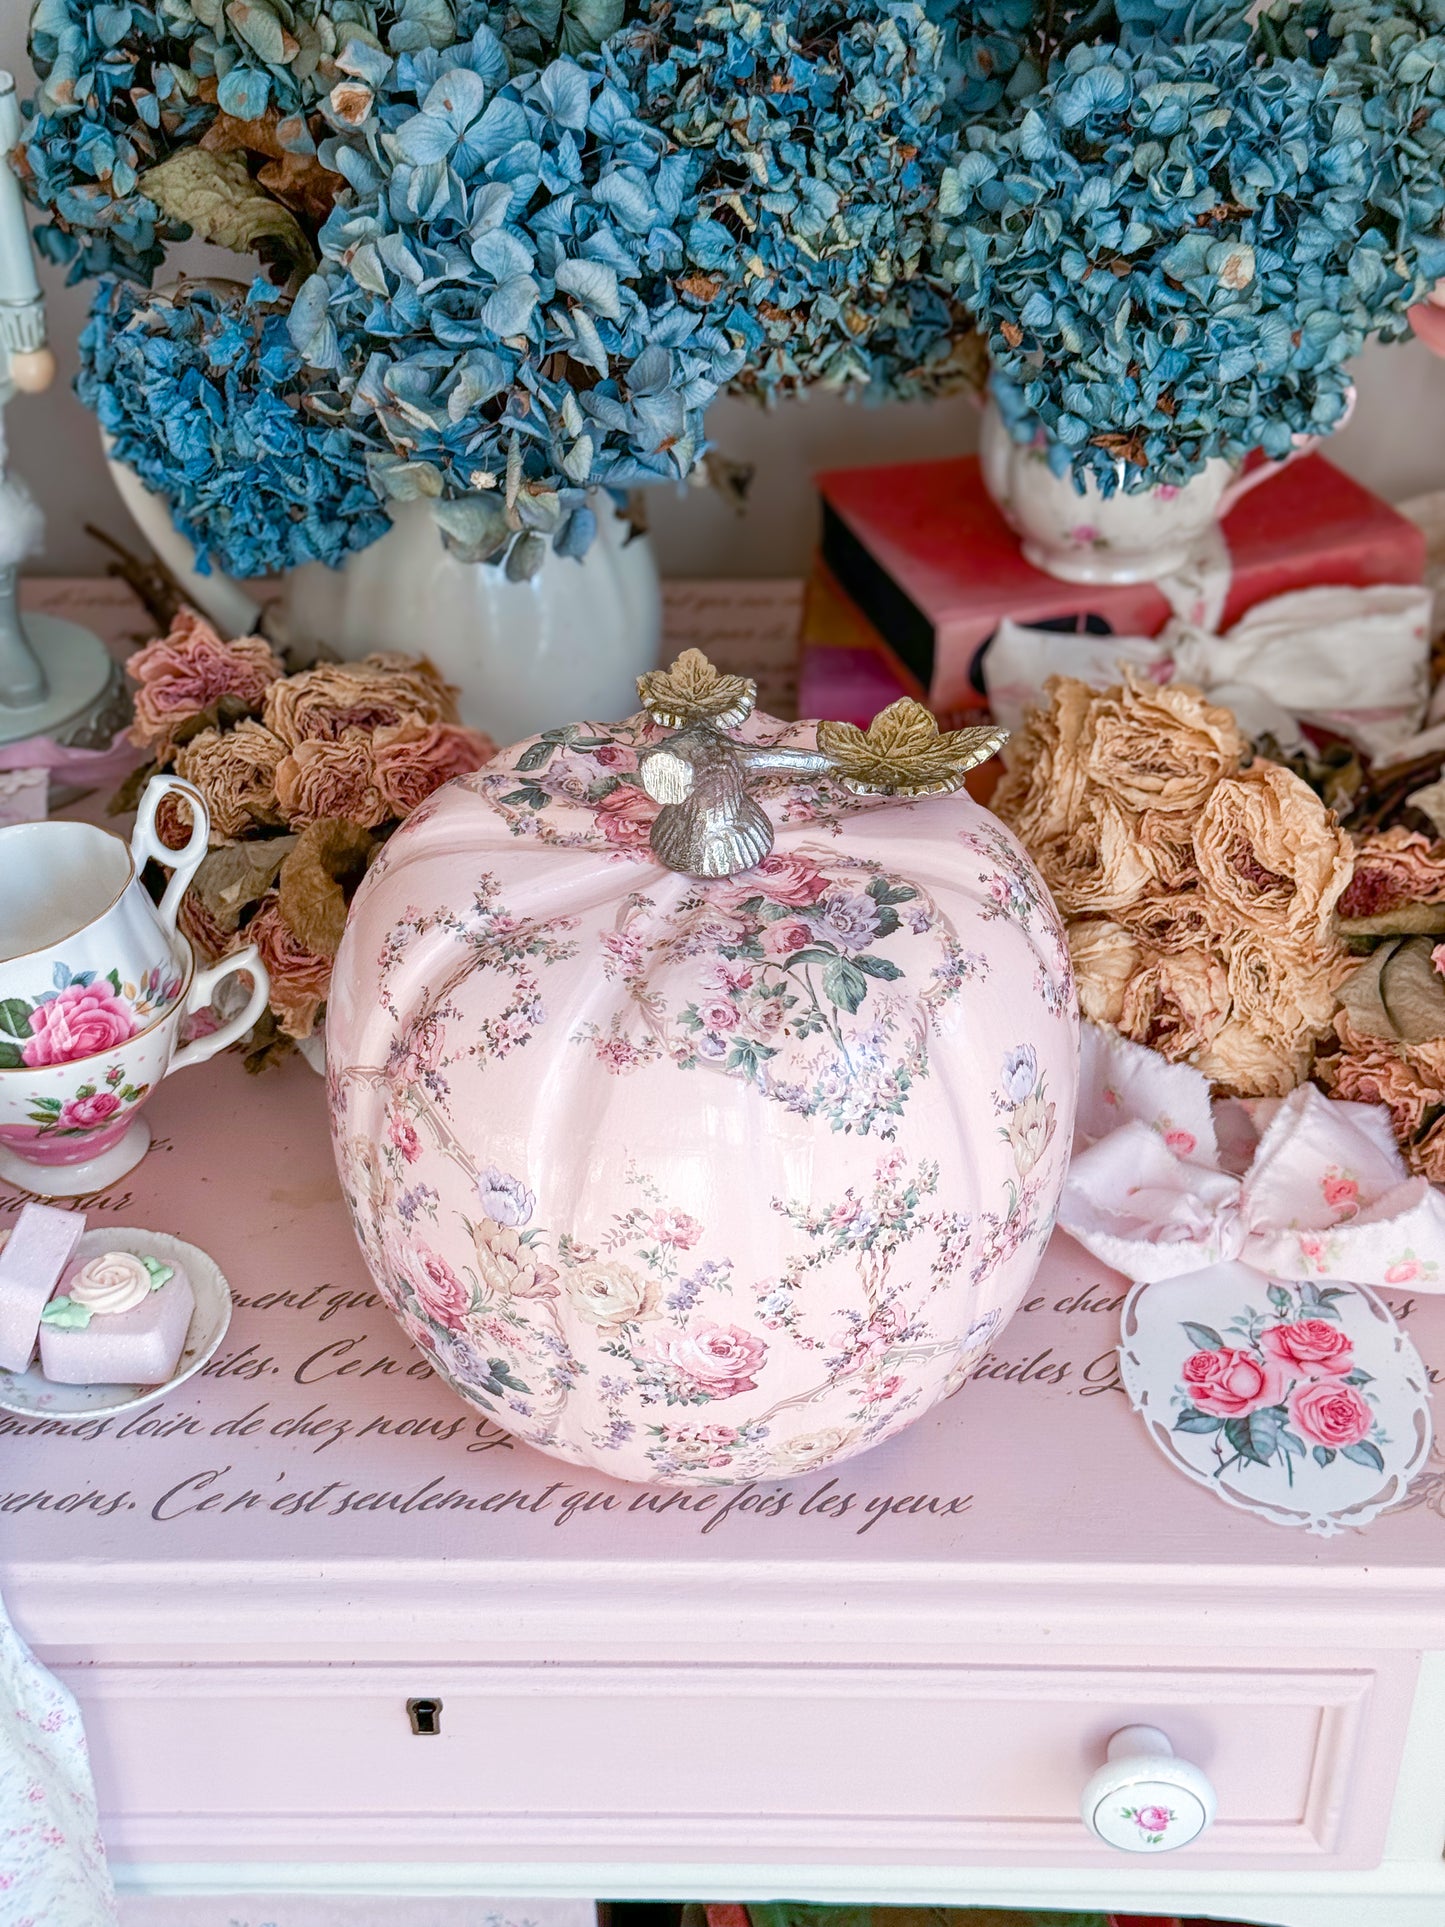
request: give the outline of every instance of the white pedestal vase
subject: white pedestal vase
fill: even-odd
[[[661,592],[655,560],[648,538],[634,535],[605,492],[594,499],[599,535],[580,562],[549,553],[539,573],[529,581],[512,583],[496,565],[463,563],[446,549],[426,502],[392,504],[392,531],[333,570],[318,562],[293,570],[281,579],[278,618],[282,638],[302,652],[319,644],[348,660],[382,649],[427,655],[458,690],[463,720],[503,744],[579,717],[608,722],[636,711],[636,677],[657,665],[661,641]],[[191,544],[176,530],[166,504],[107,453],[108,467],[127,508],[156,553],[180,580],[187,594],[225,635],[243,633],[257,626],[265,584],[240,584],[219,573],[199,574]]]

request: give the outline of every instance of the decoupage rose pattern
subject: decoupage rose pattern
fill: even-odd
[[[1205,1325],[1187,1323],[1183,1330],[1196,1349],[1185,1359],[1175,1400],[1177,1432],[1215,1435],[1216,1477],[1248,1464],[1283,1467],[1292,1484],[1294,1462],[1309,1453],[1324,1468],[1340,1457],[1382,1472],[1386,1463],[1380,1448],[1390,1442],[1377,1420],[1371,1375],[1355,1362],[1353,1342],[1340,1323],[1336,1303],[1345,1292],[1307,1281],[1297,1286],[1275,1283],[1268,1286],[1269,1314],[1246,1307],[1223,1334]]]
[[[646,841],[656,808],[636,783],[637,750],[658,733],[643,718],[617,727],[550,731],[426,803],[375,864],[352,913],[329,1016],[330,1085],[339,1162],[355,1225],[374,1274],[409,1334],[443,1377],[529,1444],[630,1477],[673,1484],[807,1473],[886,1437],[963,1383],[1022,1294],[1050,1232],[1072,1131],[1077,1039],[1067,948],[1051,905],[1014,841],[966,798],[883,804],[819,784],[763,792],[780,834],[775,852],[743,876],[705,884],[658,869]],[[753,718],[754,740],[808,740],[796,727]]]

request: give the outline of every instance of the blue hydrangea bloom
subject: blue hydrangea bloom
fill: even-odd
[[[349,552],[377,540],[391,525],[368,480],[365,458],[356,437],[310,413],[302,365],[288,335],[286,312],[268,283],[260,279],[246,292],[184,282],[175,295],[149,294],[121,280],[101,285],[81,340],[80,395],[113,443],[113,453],[170,506],[176,527],[194,546],[202,573],[214,567],[241,578],[262,576],[315,560],[337,566]]]
[[[324,406],[373,446],[372,476],[393,498],[436,497],[443,532],[463,556],[501,558],[514,576],[532,573],[550,541],[564,554],[582,554],[595,530],[585,491],[686,478],[704,453],[702,413],[742,360],[725,335],[682,304],[671,283],[683,264],[682,228],[691,217],[693,163],[638,117],[636,103],[591,55],[511,76],[501,40],[484,26],[465,45],[398,58],[367,123],[323,145],[322,156],[352,187],[320,233],[321,269],[302,286],[291,314],[291,338],[308,367],[331,378]]]
[[[807,388],[888,390],[949,342],[950,312],[937,294],[914,302],[907,290],[923,268],[939,181],[950,147],[944,131],[944,34],[909,0],[841,5],[834,0],[681,0],[614,36],[607,51],[614,70],[636,89],[641,115],[695,162],[699,208],[685,235],[687,271],[678,284],[687,303],[720,324],[745,360],[733,388],[768,399]],[[931,320],[941,331],[930,341],[922,337]]]
[[[1011,430],[1023,441],[1043,430],[1055,472],[1093,475],[1104,490],[1186,480],[1210,457],[1241,458],[1255,446],[1282,455],[1296,435],[1328,433],[1344,416],[1351,387],[1346,364],[1372,333],[1400,334],[1406,311],[1445,269],[1437,197],[1401,189],[1399,108],[1365,68],[1286,57],[1236,39],[1175,46],[1075,46],[1006,126],[988,118],[968,126],[940,196],[942,268],[987,332],[996,393]]]

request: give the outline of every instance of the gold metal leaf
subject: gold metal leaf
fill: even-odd
[[[911,795],[952,792],[960,787],[967,772],[996,753],[1007,740],[1008,731],[989,724],[941,733],[933,716],[921,703],[904,697],[880,712],[865,731],[845,722],[820,722],[817,733],[818,749],[832,760],[845,787],[858,794],[888,793]]]
[[[637,687],[642,706],[662,727],[682,728],[695,723],[709,723],[721,729],[737,728],[751,714],[757,699],[756,684],[750,679],[718,672],[699,649],[685,650],[668,669],[649,672],[638,679]]]

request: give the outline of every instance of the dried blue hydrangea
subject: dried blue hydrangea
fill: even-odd
[[[199,568],[250,579],[316,560],[336,567],[352,551],[376,541],[391,525],[368,480],[365,457],[354,436],[310,413],[301,362],[289,338],[285,309],[268,283],[260,279],[247,292],[187,282],[173,295],[152,294],[120,281],[101,286],[82,337],[78,391],[112,442],[112,453],[170,507],[176,526],[195,547]]]
[[[1327,433],[1344,418],[1351,389],[1346,365],[1372,333],[1399,334],[1405,311],[1445,269],[1436,201],[1401,195],[1396,155],[1409,144],[1401,103],[1366,65],[1291,59],[1236,39],[1170,47],[1075,46],[1007,125],[989,117],[969,125],[941,193],[940,256],[945,274],[987,331],[996,394],[1011,431],[1023,441],[1042,434],[1055,472],[1093,476],[1104,490],[1186,481],[1211,456],[1237,460],[1256,447],[1283,455],[1297,435]],[[1432,88],[1439,63],[1417,32],[1411,59],[1423,61]]]
[[[768,399],[809,388],[886,391],[923,363],[946,353],[946,304],[937,293],[914,303],[904,291],[920,273],[948,144],[944,129],[943,32],[914,4],[725,0],[700,5],[678,0],[614,36],[606,51],[611,70],[637,91],[640,114],[694,163],[699,213],[685,231],[686,271],[678,283],[685,302],[722,327],[744,360],[733,389]],[[941,325],[931,341],[921,338],[930,318]]]
[[[36,0],[30,28],[30,53],[39,79],[22,152],[27,193],[48,217],[37,229],[38,244],[50,259],[69,267],[71,281],[117,273],[148,283],[163,261],[167,246],[189,236],[185,222],[163,214],[141,185],[144,172],[204,138],[222,116],[240,123],[266,122],[268,144],[304,160],[315,153],[315,128],[356,113],[368,93],[362,74],[388,54],[450,44],[459,32],[452,0],[229,0]]]
[[[374,449],[372,476],[393,498],[433,497],[445,537],[467,559],[502,559],[515,578],[534,573],[551,542],[561,554],[583,554],[596,530],[586,491],[688,477],[704,453],[702,413],[741,361],[727,337],[681,304],[671,282],[683,264],[682,228],[691,215],[689,161],[637,117],[636,102],[588,56],[511,77],[501,40],[484,26],[463,46],[401,57],[378,83],[373,116],[321,150],[353,190],[321,230],[321,269],[302,286],[291,315],[291,338],[310,369],[329,375],[331,418],[354,428]]]

